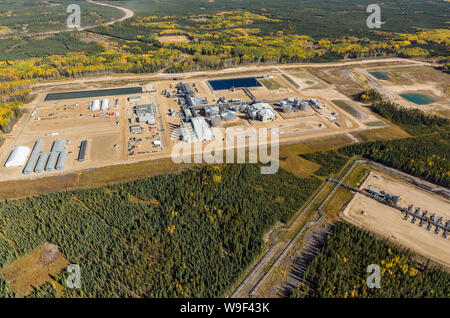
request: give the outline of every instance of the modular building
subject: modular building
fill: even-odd
[[[131,96],[133,97],[128,97],[128,102],[137,102],[142,100],[143,99],[139,96]]]
[[[22,146],[21,146],[14,148],[7,160],[5,164],[5,167],[13,167],[22,166],[25,164],[29,154],[30,154],[30,148]]]
[[[134,126],[130,126],[130,132],[136,134],[141,134],[142,132],[142,127],[139,125],[132,125]]]
[[[145,123],[150,125],[154,125],[156,122],[155,118],[153,114],[148,114],[140,116],[139,116],[137,121],[140,123]]]
[[[34,171],[37,173],[41,173],[43,171],[50,156],[50,153],[48,152],[44,152],[46,153],[41,153],[40,155]]]
[[[211,116],[211,126],[214,127],[220,127],[221,125],[221,119],[220,115],[215,115]]]
[[[28,161],[23,171],[24,174],[30,174],[33,172],[40,155],[40,153],[44,144],[44,140],[40,139],[36,141],[36,142],[33,149]]]
[[[148,114],[154,114],[155,112],[155,108],[153,104],[145,104],[141,105],[138,105],[134,107],[134,113],[137,115],[135,116],[140,116]]]

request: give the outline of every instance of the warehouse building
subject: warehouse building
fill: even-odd
[[[130,126],[130,132],[136,134],[141,134],[142,132],[142,127],[139,125],[132,125],[134,126]]]
[[[35,144],[31,154],[27,163],[23,171],[24,174],[30,174],[33,172],[39,158],[40,154],[41,151],[44,144],[44,140],[40,139],[35,143]]]
[[[185,95],[189,96],[195,94],[188,83],[179,83],[177,86],[178,91],[181,96]]]
[[[138,105],[134,107],[134,112],[138,117],[141,116],[149,114],[155,114],[155,108],[153,104],[145,104],[141,105]]]
[[[143,99],[139,96],[131,96],[133,97],[128,97],[128,102],[138,102],[142,100]]]
[[[100,110],[100,101],[98,100],[94,100],[91,104],[89,108],[92,111],[96,111]]]
[[[30,153],[30,148],[22,146],[21,146],[14,148],[7,160],[5,164],[5,167],[13,167],[22,166],[26,163],[28,156]]]
[[[155,116],[152,114],[146,114],[141,116],[140,115],[137,119],[137,122],[141,123],[145,123],[150,125],[154,125],[156,123]]]
[[[204,117],[192,117],[190,122],[182,124],[181,129],[183,137],[183,141],[190,143],[195,142],[214,141],[215,137],[211,128],[206,121]]]
[[[102,112],[104,110],[108,110],[109,108],[109,100],[107,99],[103,99],[101,102],[101,108]]]

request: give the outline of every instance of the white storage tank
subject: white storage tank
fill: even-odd
[[[211,116],[211,126],[214,127],[220,127],[221,125],[221,119],[220,115],[216,115],[218,114]]]

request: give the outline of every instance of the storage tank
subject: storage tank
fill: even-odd
[[[255,110],[251,110],[249,113],[249,119],[254,120],[256,120],[257,116],[257,111]]]
[[[242,113],[246,113],[249,106],[247,105],[242,105],[239,107],[239,111]]]
[[[205,114],[207,118],[211,118],[213,116],[217,114],[217,111],[213,108],[206,108],[205,110]]]
[[[225,111],[221,113],[222,120],[227,121],[231,121],[235,119],[236,119],[236,113],[231,111]]]
[[[308,111],[309,105],[310,104],[306,101],[304,101],[300,103],[300,109],[303,111]]]
[[[290,114],[292,111],[292,106],[291,104],[287,104],[283,106],[283,112],[286,114]]]
[[[211,118],[211,126],[214,127],[220,127],[221,125],[221,117],[218,115],[213,115]]]

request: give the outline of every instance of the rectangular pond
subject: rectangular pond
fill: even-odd
[[[208,83],[214,91],[215,90],[225,90],[242,88],[261,87],[262,85],[257,79],[256,77],[248,77],[244,78],[235,78],[231,79],[215,80],[208,81]]]
[[[79,91],[67,92],[55,93],[51,93],[46,96],[45,101],[63,100],[70,99],[86,98],[97,97],[109,96],[120,95],[125,95],[140,94],[143,92],[141,87],[126,87],[128,88],[107,89],[99,90]]]
[[[418,105],[426,105],[432,103],[436,101],[434,97],[425,94],[415,93],[403,93],[405,94],[400,94],[401,97],[405,99]]]
[[[370,72],[371,75],[380,80],[389,80],[389,73],[387,72]]]

